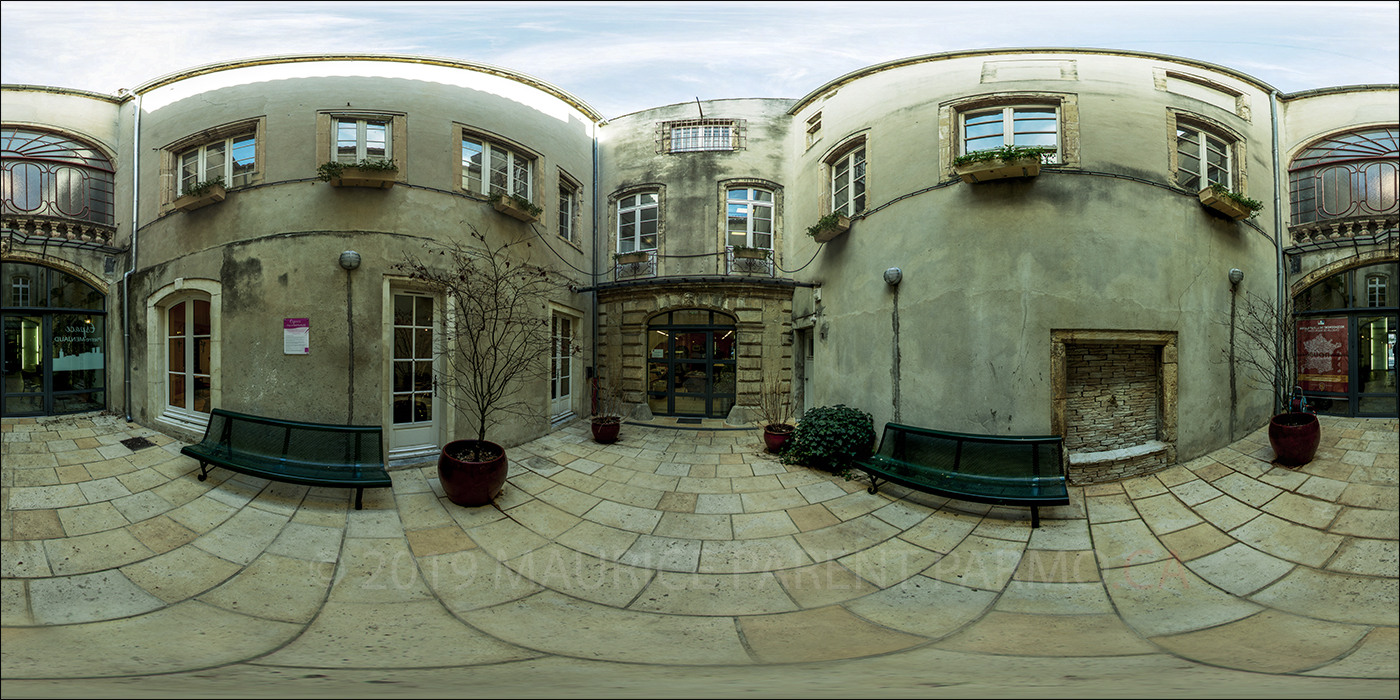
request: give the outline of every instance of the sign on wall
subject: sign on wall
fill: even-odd
[[[1299,384],[1305,392],[1348,392],[1348,323],[1346,317],[1336,318],[1310,318],[1297,321],[1297,356]]]
[[[303,318],[299,319],[287,318],[284,322],[284,354],[295,355],[309,354],[309,319]]]

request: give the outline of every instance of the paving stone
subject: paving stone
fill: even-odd
[[[1194,506],[1219,496],[1221,492],[1213,486],[1198,479],[1189,481],[1170,487],[1171,491],[1187,505]]]
[[[1326,568],[1335,571],[1395,579],[1400,576],[1400,549],[1396,540],[1387,540],[1352,538],[1344,543],[1334,558],[1327,564]]]
[[[1057,550],[1088,550],[1092,548],[1088,522],[1081,519],[1071,520],[1042,520],[1041,527],[1032,530],[1028,543],[1028,549]]]
[[[637,533],[606,526],[586,520],[585,519],[555,540],[560,544],[596,557],[615,561],[620,559],[623,555],[639,537]]]
[[[1190,561],[1223,549],[1235,543],[1236,541],[1209,523],[1202,523],[1195,526],[1160,536],[1159,541],[1167,547],[1169,553],[1179,561]]]
[[[1394,679],[1400,675],[1400,657],[1395,652],[1400,643],[1400,636],[1395,628],[1382,628],[1373,628],[1353,651],[1339,660],[1320,668],[1304,672],[1306,675],[1315,676],[1350,678],[1369,678]]]
[[[276,538],[266,549],[267,553],[308,561],[325,562],[334,562],[340,554],[343,532],[340,528],[334,528],[291,522],[284,526]],[[455,525],[449,529],[460,531]]]
[[[1013,580],[1008,584],[995,605],[995,609],[1002,612],[1049,615],[1111,615],[1116,613],[1102,585],[1096,581],[1083,583],[1055,582],[1057,583]]]
[[[1171,557],[1166,549],[1141,520],[1125,521],[1090,525],[1094,546],[1101,568],[1129,566],[1165,559]]]
[[[1068,583],[1096,582],[1100,580],[1098,565],[1093,550],[1075,551],[1026,549],[1016,570],[1012,580],[1032,582]]]
[[[325,599],[329,602],[386,604],[429,599],[431,595],[420,575],[414,558],[403,537],[395,539],[372,539],[346,538],[341,555],[334,570],[330,593]],[[314,563],[302,562],[301,566],[308,571],[321,571],[321,567]]]
[[[1341,507],[1331,503],[1290,493],[1283,493],[1261,508],[1266,512],[1296,523],[1319,529],[1327,529],[1341,510]]]
[[[1233,474],[1213,481],[1212,486],[1253,507],[1260,508],[1281,493],[1281,489],[1240,474]]]
[[[1134,519],[1139,517],[1138,513],[1133,507],[1132,501],[1125,495],[1119,494],[1106,496],[1089,497],[1085,498],[1091,523],[1112,522]]]
[[[943,555],[921,548],[899,539],[890,539],[872,547],[839,559],[840,564],[865,580],[881,588],[892,586],[924,571],[941,559]]]
[[[18,541],[5,542],[3,547],[0,547],[0,575],[5,579],[36,578],[53,576],[54,572],[48,561],[46,540],[22,540]]]
[[[732,575],[660,571],[629,607],[633,610],[675,615],[719,616],[728,615],[762,615],[796,610],[797,606],[779,584],[773,573],[767,572]]]
[[[998,592],[976,589],[933,579],[920,575],[879,592],[852,601],[843,606],[860,617],[890,628],[934,639],[945,637],[981,617],[997,598]]]
[[[880,589],[855,574],[835,561],[825,561],[808,566],[781,570],[772,572],[789,596],[803,608],[815,608],[851,600],[876,592]]]
[[[155,553],[135,539],[127,529],[123,528],[74,537],[44,541],[45,555],[55,577],[115,569],[151,556]]]
[[[740,623],[746,641],[760,662],[770,663],[818,662],[888,653],[925,643],[926,639],[889,630],[856,617],[837,605],[825,608],[784,614],[740,618]]]
[[[1259,511],[1229,496],[1223,496],[1193,506],[1194,512],[1223,531],[1229,531],[1260,516]]]
[[[1294,568],[1294,563],[1265,554],[1240,542],[1212,554],[1191,561],[1187,565],[1193,572],[1212,584],[1237,596],[1247,596],[1277,581]]]
[[[1201,522],[1201,518],[1179,501],[1174,495],[1168,493],[1134,501],[1134,505],[1144,521],[1158,536],[1193,526]]]
[[[153,518],[136,523],[127,528],[133,537],[155,553],[162,553],[191,542],[196,538],[199,534],[164,516],[158,516]]]
[[[1153,637],[1204,629],[1247,617],[1261,610],[1260,606],[1220,590],[1194,574],[1181,562],[1173,559],[1132,566],[1118,566],[1103,569],[1104,585],[1123,621],[1144,636]]]
[[[165,603],[129,580],[119,571],[106,570],[70,576],[38,579],[29,582],[29,596],[34,622],[39,625],[68,625],[138,616],[164,607]],[[7,665],[10,651],[7,647]]]
[[[796,534],[800,531],[784,510],[777,511],[735,514],[730,517],[732,525],[734,539],[754,539]]]
[[[1126,480],[1121,483],[1125,493],[1133,500],[1168,493],[1168,489],[1154,476],[1150,475]]]
[[[172,604],[194,597],[219,585],[241,570],[241,566],[202,551],[194,547],[180,547],[166,553],[123,567],[120,571],[128,579],[165,603]]]
[[[646,569],[693,573],[698,571],[702,541],[698,539],[685,539],[660,536],[640,535],[628,550],[617,560],[630,566]]]
[[[726,541],[708,540],[703,543],[699,569],[699,573],[729,573],[733,574],[761,572],[792,568],[812,564],[813,560],[793,538],[784,536],[758,539]]]
[[[1365,484],[1350,484],[1344,490],[1341,495],[1337,497],[1338,502],[1351,506],[1395,511],[1400,508],[1400,490],[1390,487]]]
[[[1353,508],[1344,508],[1329,530],[1338,534],[1351,535],[1376,539],[1397,539],[1400,535],[1400,522],[1393,511]]]
[[[900,533],[898,529],[871,515],[867,515],[828,527],[801,533],[793,536],[814,562],[835,559],[871,547]]]
[[[523,577],[549,589],[577,598],[615,607],[625,607],[653,578],[653,570],[599,558],[556,544],[549,544],[505,562],[507,566]]]
[[[988,590],[1001,590],[1018,569],[1024,548],[1022,544],[970,535],[955,548],[923,572],[925,576],[950,583]]]
[[[785,510],[791,508],[800,508],[808,505],[808,501],[795,489],[776,489],[768,491],[750,492],[741,493],[740,496],[743,512],[754,513]]]
[[[1116,656],[1157,653],[1156,648],[1140,638],[1115,615],[1032,615],[993,611],[961,632],[935,644],[937,648],[964,652],[1010,654],[1021,656]]]
[[[1213,665],[1263,673],[1287,673],[1307,670],[1334,659],[1350,650],[1368,632],[1365,627],[1305,618],[1278,611],[1265,611],[1248,618],[1209,629],[1177,635],[1154,637],[1152,642],[1182,657]]]
[[[944,553],[953,551],[977,526],[981,522],[982,516],[943,511],[939,512],[914,527],[897,534],[900,538],[929,550]]]
[[[246,565],[258,557],[278,536],[289,519],[284,515],[248,508],[240,511],[219,526],[194,541],[193,546],[230,561]]]
[[[13,510],[25,510],[56,509],[84,505],[88,502],[77,485],[70,484],[52,486],[18,487],[11,490],[9,507]]]
[[[791,508],[786,511],[793,522],[803,533],[823,528],[842,522],[833,515],[822,504],[812,504],[806,506]]]
[[[1258,549],[1278,557],[1314,567],[1320,567],[1331,557],[1344,540],[1339,536],[1291,523],[1271,515],[1265,514],[1229,532],[1231,536]]]
[[[1311,477],[1306,474],[1285,468],[1273,468],[1261,476],[1259,480],[1281,489],[1291,491],[1298,488]]]
[[[22,540],[37,540],[64,537],[65,533],[57,511],[52,509],[30,510],[14,511],[8,514],[12,521],[12,528],[9,539]]]
[[[829,481],[824,480],[814,483],[810,483],[796,488],[810,503],[819,503],[839,498],[848,495],[846,491]]]

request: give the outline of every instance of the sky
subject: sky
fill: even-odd
[[[510,68],[549,82],[582,99],[608,118],[654,107],[700,99],[765,97],[798,98],[851,71],[893,59],[958,50],[1017,47],[1108,48],[1167,54],[1206,61],[1244,72],[1287,93],[1321,87],[1400,82],[1400,2],[746,2],[742,3],[630,2],[5,2],[0,2],[0,83],[57,86],[110,94],[166,74],[213,62],[278,54],[336,52],[412,54],[462,59]]]

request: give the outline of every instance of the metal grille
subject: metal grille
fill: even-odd
[[[761,258],[741,257],[736,255],[734,246],[727,246],[726,251],[726,274],[737,274],[756,275],[773,277],[775,270],[772,250],[764,250],[765,256]]]
[[[658,124],[658,153],[673,153],[686,152],[746,150],[746,121],[737,119],[693,119],[665,122]]]

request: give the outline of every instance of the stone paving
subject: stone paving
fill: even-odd
[[[353,510],[353,490],[301,487],[215,470],[204,483],[176,441],[108,414],[3,421],[3,667],[4,680],[104,678],[250,668],[355,672],[599,661],[667,668],[764,666],[852,660],[882,670],[902,659],[914,675],[930,655],[964,664],[1094,664],[1101,675],[1150,663],[1327,679],[1394,679],[1400,676],[1397,579],[1397,420],[1323,418],[1323,445],[1315,462],[1295,470],[1275,466],[1263,429],[1226,448],[1147,477],[1071,490],[1071,506],[1041,509],[1042,528],[1031,530],[1028,511],[949,500],[888,486],[871,496],[864,482],[778,462],[764,452],[756,430],[725,430],[717,420],[688,431],[667,424],[625,425],[617,445],[594,445],[582,421],[510,451],[511,477],[495,507],[461,508],[446,501],[432,465],[392,472],[395,488],[366,490],[364,511]],[[1394,684],[1347,686],[1353,692],[1394,695]],[[140,435],[156,445],[132,451],[120,441]]]

